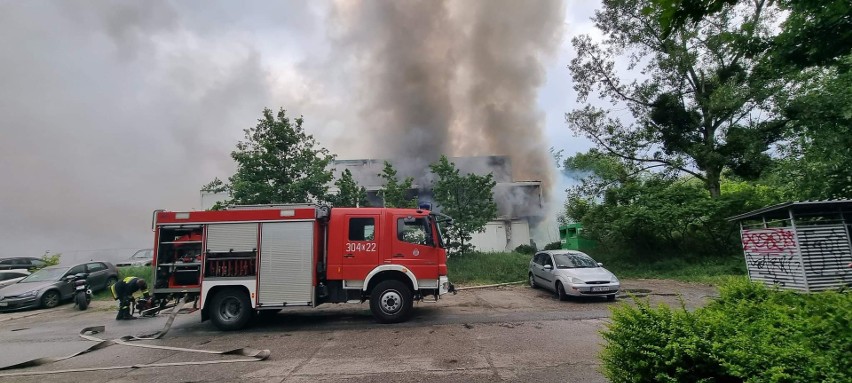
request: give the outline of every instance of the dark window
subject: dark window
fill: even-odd
[[[85,265],[77,265],[70,269],[66,274],[67,275],[74,275],[80,273],[85,273]]]
[[[551,265],[552,267],[553,263],[551,257],[547,254],[542,254],[543,256],[543,264],[544,266]]]
[[[103,263],[99,263],[95,262],[97,263],[91,263],[87,264],[87,268],[89,273],[100,271],[107,269],[107,268]]]
[[[410,243],[433,246],[431,229],[427,219],[423,218],[399,218],[397,224],[398,240]]]
[[[35,267],[40,268],[46,266],[46,264],[44,261],[36,259],[32,259],[34,260],[30,260],[32,267]]]
[[[3,259],[5,260],[0,260],[0,265],[9,265],[13,264],[14,260],[15,259]]]
[[[350,218],[349,223],[349,235],[348,239],[351,241],[373,241],[375,236],[375,219],[371,217],[367,218]]]

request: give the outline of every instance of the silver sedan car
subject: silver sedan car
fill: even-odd
[[[542,287],[553,291],[559,296],[560,300],[565,300],[570,296],[604,296],[609,300],[614,300],[616,295],[620,288],[620,282],[613,274],[585,253],[573,250],[549,250],[536,253],[529,264],[529,283],[532,288]]]

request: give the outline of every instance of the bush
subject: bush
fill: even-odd
[[[536,252],[536,248],[532,245],[522,244],[515,248],[514,251],[521,254],[528,254],[528,255],[532,254]]]
[[[58,265],[60,261],[61,253],[56,253],[48,254],[50,253],[45,253],[41,258],[42,261],[45,262],[45,267]]]
[[[637,301],[636,307],[622,305],[614,309],[612,320],[603,334],[606,344],[602,354],[605,375],[613,382],[643,382],[650,381],[673,382],[852,382],[852,326],[852,299],[845,293],[827,292],[808,295],[774,290],[746,281],[732,281],[721,288],[721,296],[709,305],[694,312],[662,306],[652,308],[647,301]]]
[[[562,249],[562,243],[559,241],[555,242],[552,242],[548,244],[544,247],[544,250],[557,250]]]

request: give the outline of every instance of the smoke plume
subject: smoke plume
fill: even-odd
[[[542,133],[544,121],[536,106],[536,91],[545,80],[543,61],[550,56],[561,40],[565,5],[560,1],[524,2],[501,0],[496,1],[342,1],[335,4],[332,20],[336,28],[332,36],[336,49],[359,76],[353,100],[363,127],[350,141],[361,143],[374,158],[391,158],[403,174],[417,177],[428,173],[428,165],[442,153],[452,156],[506,155],[511,158],[514,179],[519,180],[541,180],[546,191],[552,178],[552,165]]]

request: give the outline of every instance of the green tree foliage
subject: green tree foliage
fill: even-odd
[[[449,240],[447,246],[452,253],[465,253],[473,250],[474,246],[470,242],[472,234],[484,231],[485,224],[495,218],[497,214],[497,207],[493,198],[493,189],[496,184],[491,173],[481,176],[473,174],[461,175],[455,165],[442,155],[438,161],[429,166],[436,178],[433,182],[433,191],[434,199],[443,214],[453,217],[454,221],[453,225],[446,229]]]
[[[847,0],[775,0],[775,4],[789,14],[781,26],[781,33],[776,36],[771,43],[771,48],[775,53],[777,65],[790,65],[796,68],[833,65],[841,58],[852,53],[852,4]],[[746,0],[653,0],[653,6],[659,10],[659,21],[666,35],[675,30],[683,29],[691,23],[696,23],[723,10]],[[747,0],[759,4],[768,2],[759,0]]]
[[[263,116],[255,127],[245,130],[245,140],[238,143],[231,156],[237,162],[237,172],[229,178],[230,183],[226,184],[216,178],[204,188],[211,190],[230,191],[231,199],[228,204],[259,204],[315,202],[325,198],[328,184],[333,176],[329,166],[334,157],[328,150],[318,145],[312,135],[306,134],[303,128],[303,118],[290,119],[282,108],[275,115],[271,109],[263,109]]]
[[[827,292],[810,294],[776,291],[742,280],[734,280],[721,288],[720,297],[709,304],[692,312],[684,308],[672,309],[664,305],[654,308],[646,301],[638,300],[636,305],[622,305],[614,309],[612,319],[603,333],[606,342],[602,355],[604,373],[613,382],[844,382],[852,381],[852,361],[849,357],[852,345],[852,328],[848,325],[852,314],[852,300],[845,293]]]
[[[379,196],[383,199],[384,207],[403,208],[413,208],[417,207],[417,197],[410,197],[413,181],[413,177],[406,177],[401,183],[398,179],[397,172],[390,162],[385,161],[383,171],[378,175],[386,182],[379,192]]]
[[[593,140],[601,150],[639,166],[658,167],[691,175],[702,181],[712,198],[719,198],[722,171],[727,169],[742,177],[757,178],[772,163],[766,152],[770,145],[780,139],[786,121],[773,107],[776,98],[786,95],[787,79],[779,78],[769,63],[770,51],[767,44],[773,33],[771,25],[778,11],[763,1],[722,8],[719,12],[666,34],[660,20],[663,11],[650,0],[605,0],[593,20],[606,38],[598,43],[588,35],[576,37],[572,41],[578,56],[569,65],[580,102],[586,102],[593,93],[616,106],[604,108],[588,104],[567,114],[565,119],[572,130]],[[620,73],[614,63],[623,58],[628,64],[628,73]]]
[[[780,147],[783,157],[767,178],[767,182],[778,186],[786,192],[790,199],[809,200],[840,198],[852,198],[852,115],[852,71],[843,71],[839,68],[844,65],[852,68],[852,54],[844,58],[840,66],[821,70],[813,84],[784,108],[785,113],[791,121],[791,126],[786,143]]]
[[[351,172],[347,169],[342,172],[341,177],[334,183],[340,191],[335,195],[330,195],[327,199],[333,206],[340,207],[369,207],[366,190],[364,187],[358,185],[354,179]]]
[[[45,264],[44,268],[45,267],[58,265],[60,261],[61,255],[61,253],[53,253],[45,252],[45,253],[41,258],[41,259]]]
[[[602,248],[637,260],[650,261],[673,256],[683,257],[729,256],[738,253],[739,241],[737,227],[725,218],[778,202],[783,198],[780,192],[770,187],[747,182],[723,179],[720,187],[721,197],[711,198],[706,192],[701,181],[693,177],[668,175],[645,170],[631,171],[629,161],[623,162],[617,157],[593,151],[566,159],[566,169],[589,172],[581,184],[570,189],[566,205],[566,215],[573,221],[583,223],[586,236],[599,242]]]
[[[230,187],[217,177],[216,177],[210,182],[201,187],[201,191],[204,192],[215,193],[230,192]]]

